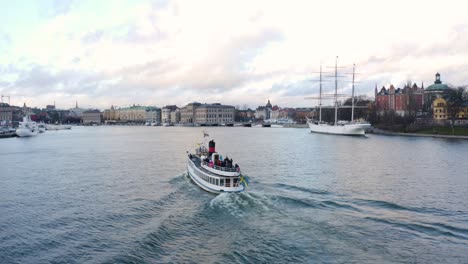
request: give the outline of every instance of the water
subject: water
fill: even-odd
[[[468,263],[468,180],[468,141],[422,138],[391,137],[371,135],[366,138],[311,134],[305,129],[259,128],[209,128],[208,133],[217,141],[217,150],[234,159],[251,179],[248,191],[240,195],[224,194],[216,196],[205,192],[190,182],[185,171],[185,151],[193,149],[202,135],[202,128],[162,127],[77,127],[69,131],[54,131],[32,138],[13,138],[0,140],[0,263],[292,263]]]

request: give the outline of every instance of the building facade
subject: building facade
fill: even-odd
[[[255,117],[255,111],[249,108],[250,109],[244,110],[237,110],[236,112],[236,116],[235,121],[244,122],[253,121],[253,120]]]
[[[101,124],[101,112],[98,110],[87,110],[82,113],[82,123],[85,125],[97,124]]]
[[[177,120],[174,120],[174,122],[171,118],[171,113],[174,112],[179,109],[176,105],[167,105],[161,109],[161,122],[170,124],[176,122]],[[180,120],[177,121],[181,122],[180,121]],[[179,111],[180,113],[180,110]]]
[[[146,120],[146,108],[148,107],[142,106],[134,106],[136,105],[126,108],[121,108],[117,110],[118,112],[119,119],[120,121],[141,122],[145,122]]]
[[[194,122],[203,125],[213,125],[226,124],[230,124],[234,123],[235,115],[235,106],[223,105],[216,103],[214,104],[202,104],[198,106],[195,110]]]
[[[161,122],[161,109],[157,107],[147,107],[145,111],[145,116],[146,122],[160,124]]]
[[[424,89],[422,84],[420,88],[415,84],[412,85],[408,84],[403,88],[396,88],[392,85],[387,89],[384,87],[382,87],[379,92],[375,86],[375,105],[378,112],[382,114],[387,111],[392,111],[401,116],[408,115],[411,111],[415,114],[419,112],[420,114],[424,108]]]
[[[181,109],[177,108],[175,110],[170,112],[170,120],[173,124],[177,124],[180,123],[181,119],[181,115],[180,110]]]
[[[434,104],[432,102],[438,98],[443,97],[447,97],[450,93],[453,90],[447,85],[442,83],[441,79],[441,75],[438,73],[435,74],[435,79],[434,84],[431,85],[425,89],[424,96],[424,101],[426,106],[425,110],[428,111],[432,111],[434,114],[434,109],[431,109],[432,108]]]
[[[194,102],[192,103],[190,103],[184,107],[180,109],[181,117],[181,123],[197,123],[196,116],[196,110],[201,104],[202,103]]]
[[[433,115],[433,119],[437,121],[450,119],[451,118],[450,114],[448,110],[448,105],[447,100],[441,97],[437,97],[433,102],[432,105]],[[455,115],[455,119],[468,119],[468,102],[465,102],[462,106],[457,109],[457,113]]]
[[[255,111],[255,118],[259,120],[269,120],[271,117],[272,106],[270,102],[270,100],[268,100],[267,104],[264,106],[259,106]]]
[[[14,108],[12,107],[6,103],[0,103],[0,126],[9,126],[12,124],[13,118],[13,114]]]
[[[104,120],[107,121],[114,121],[119,120],[119,111],[117,111],[113,105],[112,105],[110,109],[108,109],[104,110],[103,115]]]

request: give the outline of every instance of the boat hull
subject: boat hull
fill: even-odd
[[[369,128],[370,128],[370,124],[358,124],[360,123],[352,124],[336,125],[320,124],[316,124],[312,122],[308,122],[309,127],[311,131],[311,132],[318,133],[328,134],[343,135],[349,135],[364,136],[365,134],[365,130]]]
[[[16,135],[19,137],[30,137],[35,136],[39,133],[38,132],[37,130],[32,130],[24,128],[18,128],[16,131]]]
[[[212,175],[201,170],[190,160],[188,160],[188,163],[187,168],[188,174],[193,182],[205,191],[216,194],[225,193],[238,193],[244,191],[244,186],[240,184],[239,185],[238,187],[229,187],[214,185],[207,182],[200,177],[203,175],[213,177]]]

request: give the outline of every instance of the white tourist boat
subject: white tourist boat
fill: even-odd
[[[343,135],[357,135],[361,136],[365,134],[366,129],[370,128],[371,126],[368,122],[362,121],[354,121],[354,84],[355,66],[353,66],[352,93],[352,102],[351,121],[338,121],[337,118],[338,109],[337,92],[338,88],[337,87],[338,82],[337,80],[338,76],[337,71],[337,61],[336,59],[335,68],[335,92],[333,96],[335,108],[335,116],[334,123],[330,124],[328,123],[322,122],[322,68],[320,68],[320,81],[319,104],[319,120],[306,119],[311,132],[328,134]]]
[[[188,156],[188,163],[187,168],[188,174],[194,183],[206,191],[217,194],[222,193],[236,193],[244,191],[248,181],[247,177],[243,176],[241,173],[240,168],[237,164],[233,165],[231,160],[226,157],[223,161],[221,155],[215,151],[215,144],[213,140],[209,142],[209,149],[203,146],[197,148],[195,154],[189,153]]]
[[[17,129],[16,130],[16,135],[19,137],[29,137],[37,135],[39,132],[39,130],[36,122],[32,121],[31,120],[29,115],[27,115],[23,117],[23,121],[19,123],[19,125]]]

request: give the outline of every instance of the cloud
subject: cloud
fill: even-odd
[[[65,100],[69,97],[78,97],[92,106],[107,107],[111,103],[147,103],[163,105],[169,103],[181,104],[195,100],[214,100],[229,104],[264,104],[269,97],[281,104],[308,105],[303,97],[318,92],[318,83],[306,81],[315,78],[320,64],[326,66],[334,63],[334,56],[339,55],[339,64],[348,66],[355,62],[361,74],[357,76],[359,93],[373,94],[374,85],[403,84],[408,80],[432,82],[434,73],[439,71],[448,83],[465,84],[467,79],[468,37],[468,23],[462,10],[463,2],[447,0],[451,3],[441,6],[396,0],[391,3],[376,4],[371,1],[358,0],[357,4],[338,1],[322,2],[320,12],[310,13],[317,6],[309,1],[299,1],[294,4],[268,1],[222,1],[206,0],[193,2],[176,0],[107,2],[101,1],[53,1],[36,5],[48,15],[30,21],[35,21],[34,27],[26,26],[23,31],[15,27],[6,28],[10,36],[0,32],[0,49],[9,48],[8,56],[2,58],[0,69],[0,81],[12,92],[29,95],[30,101],[40,106],[46,96]],[[423,5],[425,17],[414,19],[414,10],[418,10]],[[350,92],[350,83],[340,83],[340,92]],[[382,14],[397,14],[403,19],[391,19]],[[336,23],[329,19],[332,12],[338,18]],[[334,89],[329,85],[324,85],[326,91]],[[368,6],[365,11],[354,6]]]
[[[52,16],[55,16],[65,14],[69,12],[71,12],[70,11],[76,2],[76,0],[53,0],[51,7],[49,11]]]

